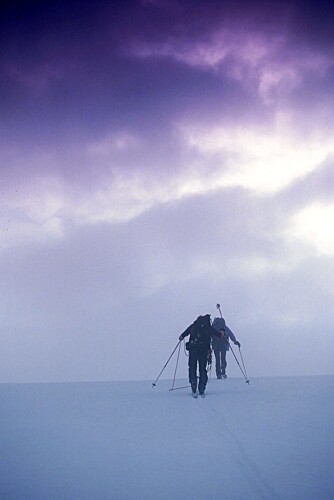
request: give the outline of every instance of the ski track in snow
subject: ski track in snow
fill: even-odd
[[[227,422],[224,416],[219,417],[213,403],[209,400],[207,410],[208,410],[212,419],[217,421],[217,429],[216,433],[220,435],[225,442],[230,442],[228,448],[232,450],[233,460],[240,465],[243,477],[246,479],[255,498],[272,499],[278,499],[278,496],[271,486],[262,476],[260,470],[250,457],[248,453],[229,424]]]

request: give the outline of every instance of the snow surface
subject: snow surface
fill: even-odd
[[[153,389],[150,382],[130,382],[51,384],[0,384],[1,421],[0,425],[1,467],[0,499],[272,499],[334,499],[333,467],[334,449],[333,417],[334,413],[334,376],[290,378],[254,378],[248,386],[243,379],[209,380],[206,399],[193,399],[188,388],[169,392],[171,381],[162,380]],[[177,380],[176,387],[184,385],[185,380]]]

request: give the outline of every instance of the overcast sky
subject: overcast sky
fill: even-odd
[[[176,344],[178,336],[200,314],[216,315],[216,302],[220,302],[225,320],[240,341],[249,377],[267,375],[304,375],[334,373],[333,357],[334,339],[334,165],[334,8],[331,0],[205,1],[198,0],[76,1],[7,2],[1,9],[0,184],[1,201],[0,282],[0,382],[155,379]],[[234,360],[229,357],[230,374],[238,375]]]

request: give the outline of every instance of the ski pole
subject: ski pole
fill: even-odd
[[[190,385],[186,386],[176,387],[174,387],[176,375],[177,370],[178,366],[180,352],[181,346],[181,341],[180,344],[178,352],[176,364],[173,381],[172,387],[168,390],[171,391],[182,389],[184,389],[190,387]]]
[[[248,379],[246,370],[245,365],[243,359],[243,358],[240,347],[239,345],[239,352],[241,360],[243,365],[244,371],[246,375],[247,380]],[[249,384],[249,379],[248,382]]]
[[[220,307],[220,305],[221,304],[217,303],[216,308],[219,310],[221,318],[223,319]]]
[[[169,357],[167,361],[161,371],[156,379],[152,384],[152,388],[156,386],[156,384],[160,377],[170,360],[180,343],[182,341],[179,341]]]
[[[242,368],[232,348],[230,344],[229,345],[229,346],[234,357],[243,375],[245,379],[247,384],[249,384],[249,382],[250,382]]]
[[[172,388],[169,390],[173,390],[174,388],[175,381],[177,369],[178,367],[179,358],[181,345],[181,340],[179,343],[179,347],[178,351],[176,364],[175,368],[173,381]]]

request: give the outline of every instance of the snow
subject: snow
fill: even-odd
[[[308,377],[253,378],[248,386],[242,378],[212,379],[208,382],[206,398],[192,399],[189,388],[170,391],[171,381],[161,379],[153,389],[150,381],[52,384],[0,384],[1,421],[0,426],[0,499],[125,499],[334,499],[334,485],[332,467],[334,456],[334,437],[332,420],[334,412],[334,376]],[[176,387],[184,385],[186,380],[176,380]]]

